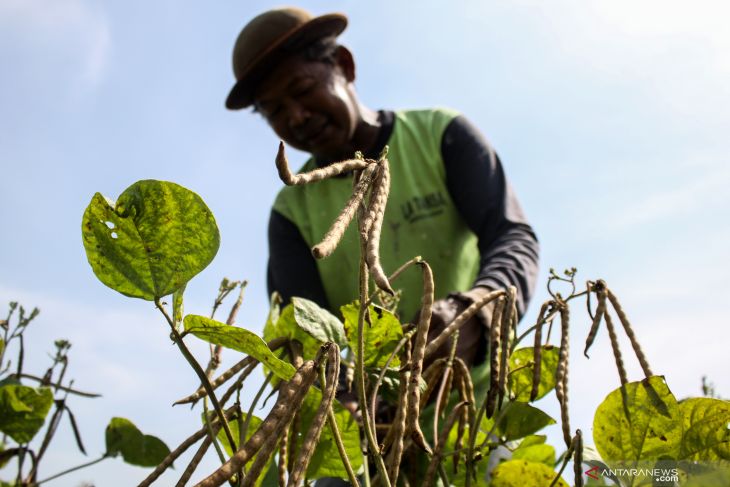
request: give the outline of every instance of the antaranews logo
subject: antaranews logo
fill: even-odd
[[[634,477],[652,478],[656,482],[679,482],[679,470],[676,468],[612,468],[613,469],[605,468],[602,469],[597,466],[595,466],[584,472],[588,477],[595,480],[599,480],[601,476],[609,478]]]

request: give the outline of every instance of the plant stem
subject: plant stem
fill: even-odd
[[[374,430],[368,409],[364,372],[364,336],[365,314],[369,309],[367,305],[368,287],[368,271],[365,259],[365,246],[361,238],[360,275],[360,281],[359,285],[360,295],[360,308],[358,318],[358,341],[356,359],[356,379],[358,391],[359,406],[361,411],[363,423],[369,449],[375,461],[381,480],[386,487],[390,487],[390,483],[384,462],[374,434]],[[368,465],[366,456],[365,468],[367,471]]]
[[[100,462],[110,457],[106,454],[98,458],[89,462],[79,465],[58,473],[52,476],[42,480],[35,483],[35,485],[39,485],[62,476],[84,468],[91,466]]]
[[[58,390],[66,392],[84,397],[93,398],[101,397],[101,394],[94,393],[90,393],[76,390],[69,387],[63,386],[59,383],[52,383],[47,385]],[[43,379],[39,377],[25,373],[21,373],[18,377],[33,380],[42,383]]]
[[[237,452],[237,447],[224,413],[220,405],[213,389],[204,371],[186,346],[182,338],[176,328],[171,318],[162,305],[159,298],[155,298],[155,305],[161,312],[166,319],[171,329],[171,335],[183,355],[198,376],[210,399],[221,423],[232,450]]]
[[[347,472],[350,483],[353,487],[360,487],[360,485],[355,474],[348,456],[335,418],[333,409],[331,406],[327,412],[327,416],[330,429],[342,461]],[[320,366],[319,370],[320,384],[324,385],[326,382],[325,371],[324,367]]]

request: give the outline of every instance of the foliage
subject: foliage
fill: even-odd
[[[159,438],[144,434],[130,421],[124,418],[114,417],[110,422],[105,431],[107,455],[112,456],[121,455],[125,462],[134,465],[145,467],[153,467],[160,463],[170,452],[169,448]]]
[[[19,304],[11,301],[7,318],[0,321],[3,336],[0,340],[0,364],[6,363],[7,352],[12,349],[17,352],[15,360],[8,360],[5,368],[0,371],[0,432],[4,435],[0,444],[0,469],[7,467],[12,459],[17,459],[15,479],[12,483],[0,481],[0,485],[10,485],[20,487],[30,487],[53,480],[66,474],[118,455],[128,464],[147,467],[155,466],[169,454],[169,448],[158,438],[142,434],[129,420],[122,418],[113,418],[106,430],[107,451],[99,458],[41,480],[37,478],[39,467],[55,435],[63,417],[67,416],[80,453],[86,453],[76,420],[70,406],[69,396],[79,396],[91,398],[100,396],[72,388],[73,380],[66,381],[71,343],[64,339],[54,341],[55,350],[50,367],[41,376],[26,373],[24,369],[24,357],[28,351],[24,339],[28,326],[40,313],[36,307],[29,313]],[[38,388],[27,385],[28,381],[39,383]],[[45,424],[46,428],[42,439],[38,434]],[[13,326],[13,317],[17,317]]]
[[[183,295],[187,282],[211,261],[218,247],[218,231],[211,212],[197,195],[172,183],[144,180],[129,187],[113,205],[97,193],[84,214],[84,242],[92,269],[103,283],[126,295],[154,301],[170,327],[171,336],[202,382],[198,391],[175,404],[203,401],[214,410],[204,417],[206,426],[190,440],[203,440],[200,451],[215,443],[224,464],[199,484],[203,486],[241,481],[266,485],[288,476],[291,484],[324,477],[340,477],[356,484],[355,471],[373,474],[383,486],[397,485],[401,477],[413,485],[453,484],[459,486],[567,485],[561,475],[572,459],[576,485],[584,485],[586,466],[590,485],[601,485],[609,478],[631,486],[643,476],[621,473],[626,464],[665,468],[691,482],[702,479],[712,486],[730,463],[729,402],[711,398],[692,398],[678,402],[662,377],[653,374],[624,310],[604,281],[588,281],[585,290],[577,289],[575,268],[560,274],[551,269],[548,287],[551,299],[544,304],[536,324],[518,337],[514,331],[518,320],[514,288],[495,290],[479,304],[494,306],[487,363],[469,370],[451,350],[450,356],[430,356],[468,317],[470,307],[428,345],[426,335],[429,325],[427,312],[414,325],[401,323],[397,314],[373,304],[368,293],[370,275],[379,289],[375,294],[394,294],[390,282],[411,265],[423,270],[425,310],[431,308],[434,287],[428,264],[416,257],[392,276],[385,276],[378,255],[380,230],[389,182],[387,151],[376,161],[357,157],[308,174],[291,175],[281,147],[276,166],[286,184],[305,184],[352,171],[356,180],[352,197],[313,254],[319,258],[330,254],[357,212],[362,250],[359,299],[341,308],[342,320],[304,298],[294,298],[282,309],[276,295],[261,336],[233,324],[241,296],[225,322],[183,312]],[[570,303],[583,297],[588,300],[592,323],[586,342],[586,354],[603,323],[609,335],[621,383],[596,410],[593,429],[596,450],[583,446],[582,432],[571,429],[568,402]],[[239,401],[224,410],[231,397],[238,396],[249,373],[260,363],[269,377],[252,401],[250,412],[269,385],[278,391],[277,403],[265,419],[244,412]],[[566,451],[556,461],[556,449],[538,432],[556,421],[533,404],[553,391],[560,405],[560,420]],[[641,381],[628,382],[612,316],[617,317],[645,374]],[[150,450],[163,457],[155,442],[125,422],[117,419],[116,438],[133,437],[142,452]],[[193,336],[215,345],[205,370],[188,350],[183,338]],[[361,428],[348,409],[333,398],[336,390],[348,389],[354,378]],[[214,379],[220,346],[245,354],[246,358]],[[542,327],[552,325],[560,317],[559,346],[542,339]],[[224,279],[212,314],[236,284]],[[174,292],[171,314],[159,299]],[[172,452],[157,470],[162,471],[178,456]],[[192,462],[179,482],[185,483],[197,465]],[[534,336],[534,346],[518,347],[530,333]],[[227,391],[219,395],[214,390],[235,377]],[[109,452],[125,454],[120,438]],[[154,482],[160,473],[152,473],[144,485]],[[347,359],[340,375],[340,352]],[[413,462],[406,468],[404,451]],[[558,284],[569,292],[556,292]],[[246,435],[239,430],[247,422]]]

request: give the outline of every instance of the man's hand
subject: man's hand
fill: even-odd
[[[456,355],[463,360],[469,367],[484,360],[484,354],[486,350],[486,334],[491,320],[492,306],[488,304],[464,324],[459,331],[459,339],[457,343]],[[429,342],[436,338],[452,321],[472,303],[491,291],[488,287],[477,287],[469,291],[462,293],[452,293],[447,298],[436,301],[433,306],[433,312],[428,335]],[[448,356],[452,343],[449,339],[432,355],[428,359],[424,369],[437,358]]]

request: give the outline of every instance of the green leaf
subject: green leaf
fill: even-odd
[[[2,356],[5,348],[5,342],[3,338],[0,338],[0,357]]]
[[[517,440],[532,434],[551,424],[555,424],[555,420],[541,410],[526,403],[516,402],[508,402],[504,407],[504,411],[495,430],[495,434],[507,441]],[[483,420],[481,426],[481,430],[488,433],[492,428],[499,412],[492,418]]]
[[[114,417],[106,428],[106,443],[107,455],[116,456],[120,454],[125,462],[135,466],[150,467],[157,466],[170,452],[166,444],[156,437],[144,434],[130,421],[124,418]]]
[[[662,376],[653,376],[638,382],[631,382],[625,385],[625,398],[622,394],[622,387],[610,393],[597,409],[594,417],[593,428],[593,436],[596,447],[601,456],[607,464],[640,460],[649,461],[667,458],[676,458],[679,451],[682,434],[681,414],[676,400]]]
[[[279,379],[290,380],[296,372],[293,366],[275,356],[261,337],[246,329],[225,324],[206,317],[195,315],[187,315],[184,319],[184,327],[186,331],[205,341],[241,352],[254,357],[270,369]]]
[[[341,321],[328,311],[320,307],[315,303],[309,300],[303,298],[293,297],[292,302],[296,324],[314,338],[321,343],[330,342],[337,343],[340,348],[344,348],[347,344],[344,327]]]
[[[42,426],[53,402],[53,395],[50,389],[45,387],[34,388],[18,384],[5,384],[0,389],[0,431],[8,435],[21,445],[30,442]]]
[[[514,460],[520,459],[538,463],[542,463],[552,468],[555,466],[555,462],[556,456],[554,447],[545,443],[546,437],[543,435],[532,435],[526,437],[513,452],[511,458]]]
[[[363,354],[366,367],[373,367],[382,368],[403,336],[402,325],[394,314],[378,306],[370,305],[370,311],[371,325],[365,324],[363,333],[364,347]],[[357,355],[357,341],[359,306],[359,302],[355,301],[340,308],[343,318],[348,343],[353,352]],[[397,367],[401,364],[397,355],[391,363],[391,367]]]
[[[518,460],[509,460],[499,465],[493,470],[491,487],[514,487],[535,486],[548,486],[557,474],[554,470],[542,463],[529,462],[518,458]],[[567,483],[560,477],[555,485],[561,487],[569,487]]]
[[[95,274],[104,284],[125,295],[150,300],[171,294],[179,289],[209,264],[217,252],[220,240],[218,228],[211,212],[200,197],[195,193],[174,183],[151,180],[144,180],[133,184],[122,193],[115,205],[98,193],[94,195],[83,216],[82,229],[83,241],[88,260]]]
[[[683,487],[727,487],[730,476],[730,464],[726,462],[715,462],[710,465],[700,465],[701,471],[696,473],[692,472],[686,475],[686,479],[679,484]],[[681,474],[685,472],[680,472]]]
[[[710,398],[691,398],[682,401],[679,406],[683,424],[683,434],[679,458],[700,461],[707,461],[730,460],[730,401]]]
[[[307,470],[306,476],[311,480],[326,477],[336,477],[347,479],[347,475],[329,426],[325,425]],[[352,466],[355,471],[362,467],[363,461],[360,445],[360,435],[358,426],[350,411],[344,408],[338,401],[334,399],[333,406],[335,418],[348,456]],[[300,410],[301,432],[300,436],[297,440],[297,448],[301,448],[307,426],[311,424],[322,399],[321,391],[313,386],[307,394]]]
[[[267,342],[275,338],[284,337],[290,339],[299,341],[302,345],[303,351],[303,358],[306,360],[313,359],[321,347],[321,343],[297,325],[294,313],[294,307],[291,302],[282,310],[275,323],[271,324],[268,322],[264,329],[264,340]]]
[[[533,379],[534,365],[534,347],[525,347],[514,351],[509,359],[510,369],[515,371],[509,374],[508,382],[510,390],[516,401],[529,402]],[[543,346],[540,368],[540,380],[536,400],[542,398],[554,388],[556,383],[555,379],[559,354],[559,350],[551,345]]]

